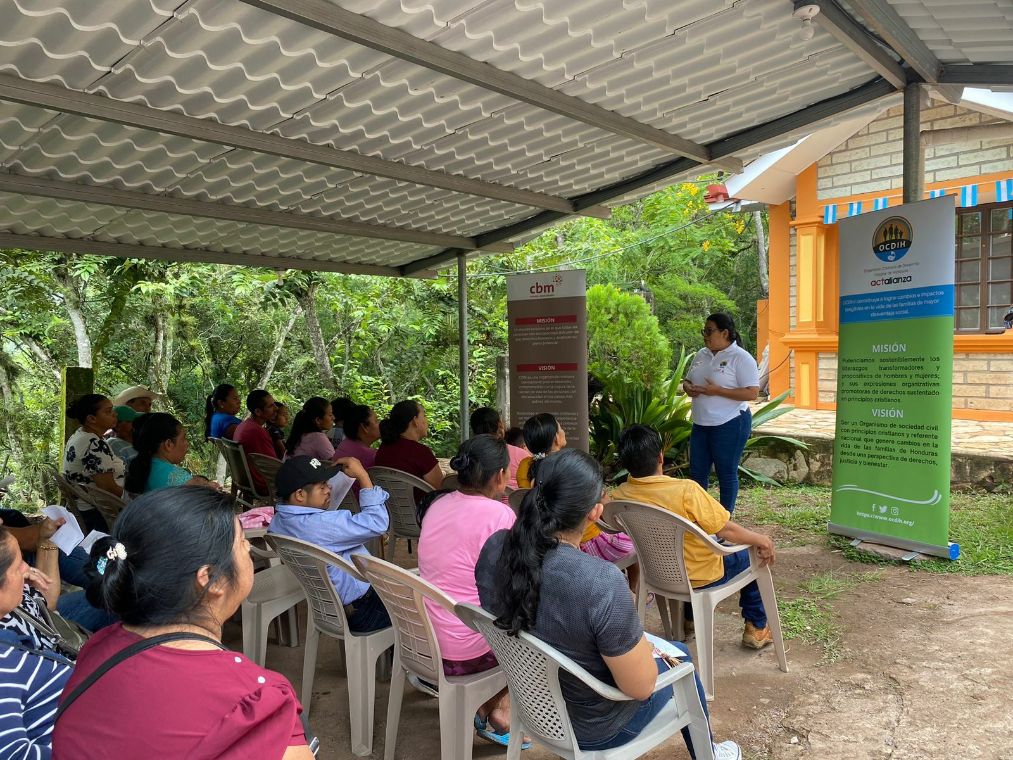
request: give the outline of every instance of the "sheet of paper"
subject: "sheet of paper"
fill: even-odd
[[[84,535],[75,517],[65,507],[52,505],[44,507],[42,511],[45,516],[55,520],[64,519],[64,523],[53,535],[50,540],[54,544],[65,554],[69,555],[78,544],[84,539]]]
[[[645,632],[645,636],[654,647],[661,652],[681,659],[686,657],[685,653],[671,642],[653,634]]]
[[[331,488],[331,497],[329,509],[337,509],[355,481],[342,471],[338,471],[328,482]]]
[[[97,540],[108,536],[108,534],[96,530],[92,530],[79,544],[80,547],[90,554],[92,547]]]

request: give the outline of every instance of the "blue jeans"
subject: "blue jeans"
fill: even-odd
[[[667,687],[656,692],[647,700],[641,703],[641,707],[624,727],[614,736],[606,740],[590,744],[578,743],[581,749],[587,751],[597,751],[619,747],[635,739],[664,708],[674,695],[672,687]],[[709,732],[709,716],[706,697],[699,676],[694,672],[695,683],[704,714],[707,718]],[[696,757],[688,729],[683,727],[682,734],[691,758]],[[688,650],[681,642],[670,642],[684,654],[679,658],[685,662],[693,662]],[[655,659],[659,675],[670,669],[667,663],[659,659]]]
[[[763,629],[767,624],[767,617],[757,583],[753,581],[740,590],[739,602],[743,618],[758,628]],[[742,550],[733,554],[724,556],[724,575],[719,579],[705,586],[700,587],[696,590],[708,589],[720,586],[728,582],[749,568],[750,562],[748,550]],[[687,620],[693,620],[692,608],[687,602],[684,606],[684,613]]]
[[[752,416],[749,411],[741,411],[738,416],[721,425],[709,426],[693,424],[690,439],[690,477],[706,490],[709,482],[709,475],[713,465],[719,484],[719,501],[729,512],[733,512],[739,488],[738,469],[745,445],[751,433]]]
[[[60,595],[57,604],[57,610],[63,617],[80,625],[89,631],[93,632],[119,621],[118,618],[106,611],[93,607],[85,597],[85,593],[81,591]]]
[[[364,595],[346,607],[346,614],[349,607],[354,608],[354,613],[348,616],[348,624],[350,631],[358,633],[367,633],[383,629],[392,626],[389,614],[375,590],[371,587]]]

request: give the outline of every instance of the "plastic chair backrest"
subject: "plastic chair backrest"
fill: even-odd
[[[484,635],[507,679],[511,698],[511,708],[519,717],[526,732],[534,735],[545,744],[571,755],[576,751],[576,742],[559,682],[560,670],[565,670],[576,679],[594,685],[595,690],[610,694],[617,700],[629,700],[619,690],[604,684],[567,657],[529,633],[521,632],[515,638],[495,625],[493,615],[475,605],[460,603],[454,607],[458,617],[470,627]]]
[[[339,556],[307,541],[291,537],[268,533],[265,539],[281,559],[283,564],[289,568],[303,587],[314,622],[318,629],[336,636],[344,636],[348,630],[344,606],[328,574],[328,567],[333,566],[361,581],[362,577],[356,568]]]
[[[282,461],[274,457],[270,457],[256,452],[249,455],[249,461],[253,468],[261,475],[268,486],[270,499],[273,503],[277,503],[278,499],[276,489],[276,480],[278,472],[282,465]]]
[[[106,520],[110,527],[128,503],[125,500],[94,485],[75,484],[82,501],[98,510]]]
[[[448,489],[455,490],[459,489],[459,480],[456,473],[452,473],[445,476],[441,485],[441,489],[447,490]]]
[[[508,498],[508,503],[515,513],[519,513],[520,507],[524,497],[531,489],[527,488],[518,488],[509,493]]]
[[[413,573],[373,556],[361,554],[353,557],[356,565],[380,597],[388,611],[394,626],[395,645],[402,664],[409,671],[432,683],[438,683],[443,672],[442,659],[438,642],[425,602],[427,598],[453,612],[454,608],[453,600],[437,588]]]
[[[81,497],[74,484],[69,481],[61,474],[54,469],[49,469],[48,473],[56,485],[63,501],[68,510],[72,513],[82,529],[87,532],[86,524],[82,515],[78,507],[78,503]]]
[[[218,443],[226,463],[233,486],[238,492],[251,501],[267,496],[258,492],[253,480],[244,448],[238,443],[229,439],[221,438]]]
[[[710,545],[718,546],[703,530],[688,520],[668,510],[655,506],[634,501],[614,500],[605,504],[604,516],[607,522],[621,525],[634,544],[643,577],[649,585],[662,593],[691,594],[692,588],[685,563],[684,542],[687,533],[691,534]]]
[[[369,478],[374,484],[382,487],[391,496],[386,503],[390,517],[390,530],[395,535],[410,537],[419,537],[420,531],[416,516],[415,488],[427,494],[434,490],[427,482],[410,474],[393,468],[381,467],[373,467],[368,470]]]

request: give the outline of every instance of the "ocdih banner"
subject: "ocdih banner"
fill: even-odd
[[[847,218],[840,222],[840,317],[836,427],[830,532],[955,559],[960,548],[948,542],[952,397],[955,216],[953,195]]]

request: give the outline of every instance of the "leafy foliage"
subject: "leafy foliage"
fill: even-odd
[[[658,321],[643,298],[631,293],[625,293],[610,285],[596,285],[588,288],[587,297],[589,353],[589,371],[600,378],[618,375],[627,382],[651,386],[666,374],[671,360],[671,348],[660,330]]]

